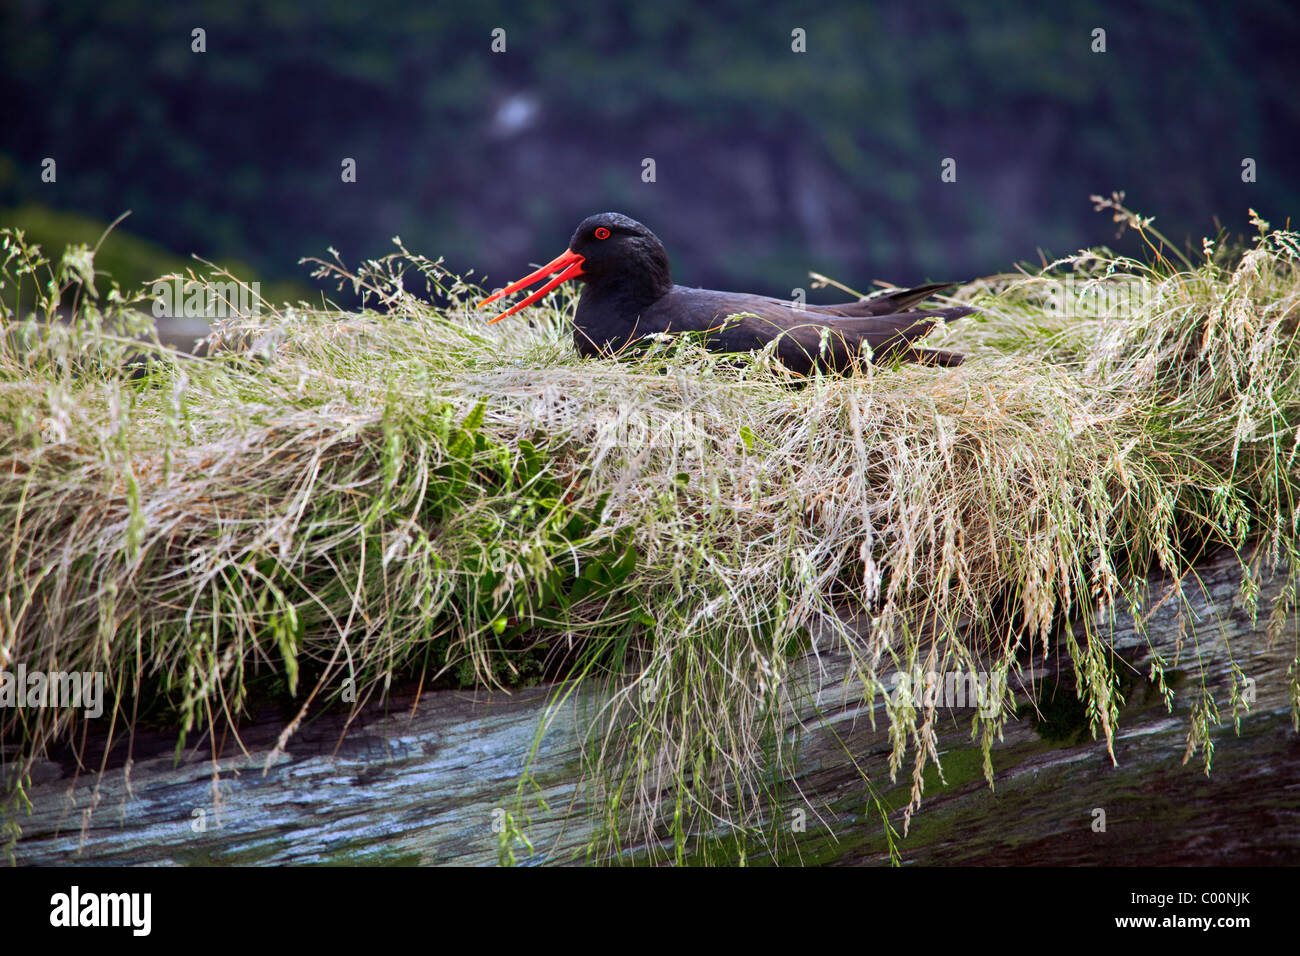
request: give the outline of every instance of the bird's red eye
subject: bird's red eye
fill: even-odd
[[[610,230],[605,227],[597,227],[594,232],[595,237],[600,240],[606,240],[611,234]]]

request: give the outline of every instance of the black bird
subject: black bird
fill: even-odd
[[[898,359],[951,367],[963,362],[960,354],[915,346],[940,319],[953,320],[974,312],[970,307],[955,307],[923,311],[910,308],[953,284],[930,284],[844,304],[796,306],[791,302],[764,296],[683,287],[672,283],[667,253],[661,241],[646,226],[619,213],[603,213],[586,218],[575,231],[566,252],[534,272],[481,301],[479,308],[557,272],[550,282],[490,321],[495,322],[529,305],[566,280],[577,278],[584,282],[575,317],[575,345],[583,356],[613,355],[652,333],[700,333],[704,346],[715,352],[742,352],[761,348],[777,338],[776,354],[787,368],[806,375],[814,368],[847,372],[870,351],[874,361]]]

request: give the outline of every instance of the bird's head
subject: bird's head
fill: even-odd
[[[576,278],[595,286],[626,287],[628,291],[656,297],[672,287],[668,258],[662,242],[644,225],[620,213],[602,213],[586,218],[576,229],[565,252],[536,271],[509,285],[479,303],[480,307],[528,286],[545,277],[554,275],[551,281],[490,321],[495,322],[531,304],[565,281]]]

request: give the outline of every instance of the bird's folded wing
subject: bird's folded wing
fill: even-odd
[[[906,312],[894,315],[851,317],[810,316],[804,312],[781,316],[739,319],[740,326],[723,334],[736,334],[737,340],[732,347],[743,345],[741,338],[747,338],[755,344],[778,335],[777,353],[783,363],[794,370],[807,373],[814,364],[843,371],[865,357],[868,351],[878,360],[901,356],[930,364],[951,365],[960,364],[961,356],[914,348],[913,344],[930,333],[939,320],[954,320],[974,311],[965,306],[939,310]]]
[[[898,289],[882,295],[854,302],[814,308],[824,308],[828,311],[833,310],[843,315],[859,316],[874,315],[891,315],[901,313],[920,303],[942,291],[952,287],[953,283],[933,283],[906,289]]]

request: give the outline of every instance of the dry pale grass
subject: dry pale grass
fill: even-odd
[[[300,702],[363,701],[404,675],[500,686],[567,674],[558,696],[599,684],[604,704],[590,719],[589,778],[608,822],[597,856],[649,838],[683,858],[706,834],[742,853],[751,836],[772,840],[772,785],[792,757],[776,727],[800,693],[791,662],[829,641],[848,651],[863,698],[876,698],[887,670],[1014,672],[1027,647],[1045,655],[1064,620],[1081,621],[1086,636],[1114,614],[1140,614],[1136,585],[1151,567],[1181,575],[1209,544],[1236,547],[1246,565],[1284,565],[1292,576],[1273,618],[1280,623],[1295,601],[1300,400],[1295,344],[1300,286],[1297,235],[1259,223],[1258,241],[1230,266],[1208,245],[1203,262],[1149,266],[1089,252],[1037,273],[994,277],[958,291],[983,310],[942,339],[970,356],[961,368],[871,367],[858,376],[793,381],[768,355],[722,359],[680,340],[623,361],[579,361],[570,349],[563,298],[493,327],[469,309],[475,289],[406,249],[351,272],[334,260],[317,271],[368,293],[365,312],[287,307],[224,323],[205,359],[185,358],[154,344],[142,360],[128,303],[79,298],[71,324],[53,321],[79,288],[76,269],[44,263],[7,234],[7,280],[49,275],[54,290],[21,316],[7,315],[0,361],[0,527],[6,529],[0,665],[106,672],[118,733],[148,710],[187,732],[236,722],[249,693],[293,693]],[[894,775],[910,760],[914,809],[934,746],[935,711],[887,696]],[[1108,745],[1120,715],[1116,675],[1102,639],[1071,646],[1093,729]],[[76,710],[23,710],[2,714],[10,766],[74,734]],[[527,775],[502,853],[511,859],[526,838]],[[1207,740],[1214,701],[1200,703],[1188,735],[1192,748]],[[978,718],[985,755],[1010,711],[1010,690],[1000,714]]]

